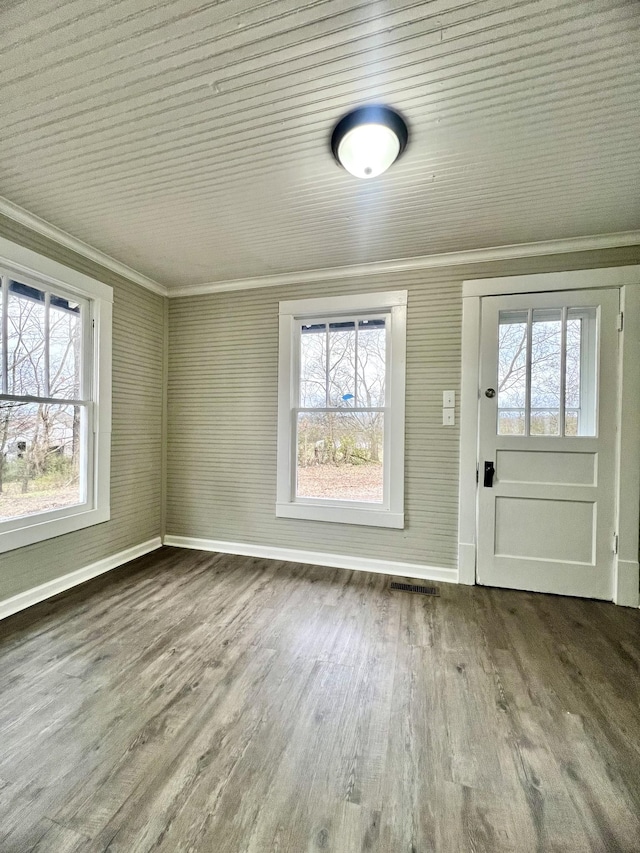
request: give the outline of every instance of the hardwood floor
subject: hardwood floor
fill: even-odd
[[[178,853],[304,853],[314,851],[341,853],[491,853],[541,851],[640,851],[640,613],[597,602],[505,591],[440,585],[440,598],[392,592],[385,576],[167,548],[0,624],[0,852]]]

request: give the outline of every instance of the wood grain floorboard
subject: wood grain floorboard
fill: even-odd
[[[389,577],[251,558],[164,549],[0,623],[0,853],[368,853],[639,853],[640,845],[640,613],[604,603],[510,591],[441,585],[439,598],[390,591]]]

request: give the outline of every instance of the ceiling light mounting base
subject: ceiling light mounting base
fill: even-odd
[[[344,116],[334,128],[331,139],[331,148],[336,161],[354,176],[365,179],[376,177],[388,169],[402,153],[406,147],[408,139],[408,131],[406,122],[394,109],[380,105],[369,105],[355,109]]]

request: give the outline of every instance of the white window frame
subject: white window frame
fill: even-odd
[[[329,522],[398,528],[404,528],[404,452],[407,290],[345,296],[282,301],[279,305],[278,447],[276,516]],[[297,443],[295,415],[299,397],[299,352],[301,323],[306,322],[376,314],[388,317],[386,392],[383,462],[384,496],[382,504],[341,500],[296,498]]]
[[[85,502],[69,507],[44,512],[0,522],[0,554],[8,551],[110,520],[110,485],[112,350],[112,316],[113,288],[99,281],[8,240],[0,237],[0,271],[32,287],[54,290],[56,294],[78,299],[83,305],[83,372],[88,414],[88,433],[86,445],[86,467],[80,476],[86,478]]]

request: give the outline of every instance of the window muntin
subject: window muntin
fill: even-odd
[[[564,308],[500,311],[498,335],[498,435],[561,436],[596,436],[596,404],[597,310],[593,308]]]
[[[23,523],[19,519],[65,509],[86,506],[89,500],[90,474],[88,470],[91,360],[88,333],[89,301],[65,294],[61,289],[24,281],[7,273],[1,275],[0,324],[0,374],[2,378],[0,400],[0,523],[4,529]]]

